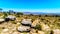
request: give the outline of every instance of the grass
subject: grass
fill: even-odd
[[[60,23],[57,22],[60,22],[60,17],[45,17],[45,16],[39,16],[39,15],[37,16],[36,15],[32,15],[32,16],[31,15],[21,15],[19,14],[18,16],[17,14],[14,14],[14,16],[16,16],[17,20],[22,20],[22,19],[27,17],[27,20],[28,18],[31,18],[32,20],[33,21],[38,18],[40,20],[40,22],[42,21],[44,24],[47,24],[51,29],[57,29],[57,28],[60,29]],[[35,29],[41,30],[41,25],[40,24],[38,24],[35,26]],[[3,18],[7,17],[9,14],[7,15],[6,13],[4,14],[4,13],[0,13],[0,16],[3,16]],[[12,24],[17,24],[17,22],[16,21],[10,21]],[[50,32],[53,33],[53,32],[50,31],[49,32],[46,32],[46,34],[49,34]],[[0,28],[0,32],[2,31],[2,28]],[[27,34],[27,33],[24,33],[24,34]],[[25,17],[25,16],[27,16]],[[4,16],[3,15],[4,15]],[[21,21],[20,21],[21,22]]]

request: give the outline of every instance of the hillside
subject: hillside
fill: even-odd
[[[11,14],[9,13],[5,13],[1,12],[3,13],[0,12],[0,34],[60,34],[60,17],[56,16],[58,17],[54,16],[49,17],[51,16],[46,16],[48,17],[41,15],[43,16],[37,15],[25,15],[21,13],[16,14],[18,13]],[[28,30],[23,30],[26,29],[27,29],[28,27]],[[9,19],[5,19],[8,18],[9,17]],[[21,28],[20,29],[20,27],[21,27]],[[28,31],[28,32],[27,33],[27,31]]]

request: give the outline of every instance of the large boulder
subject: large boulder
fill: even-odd
[[[8,16],[4,19],[7,21],[12,20],[12,21],[16,19],[16,17],[11,15]]]
[[[26,26],[21,26],[23,25],[19,26],[17,30],[21,32],[29,32],[30,31],[30,27]]]
[[[58,29],[54,29],[53,32],[55,34],[60,34],[60,30]]]
[[[31,19],[23,19],[21,23],[23,25],[27,26],[31,26],[32,22],[31,23]]]
[[[6,20],[1,18],[0,19],[0,23],[4,22]]]
[[[3,29],[2,32],[8,32],[10,30],[8,29]]]

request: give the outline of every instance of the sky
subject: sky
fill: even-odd
[[[23,11],[27,12],[25,11],[32,12],[40,12],[53,13],[60,13],[60,0],[0,0],[0,8],[2,8],[4,10],[13,10],[18,11],[22,11],[25,12]]]

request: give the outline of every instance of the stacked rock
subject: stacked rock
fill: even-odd
[[[31,19],[23,19],[21,23],[22,25],[18,27],[18,31],[23,32],[29,32],[30,31],[30,27],[32,22],[31,23]]]

